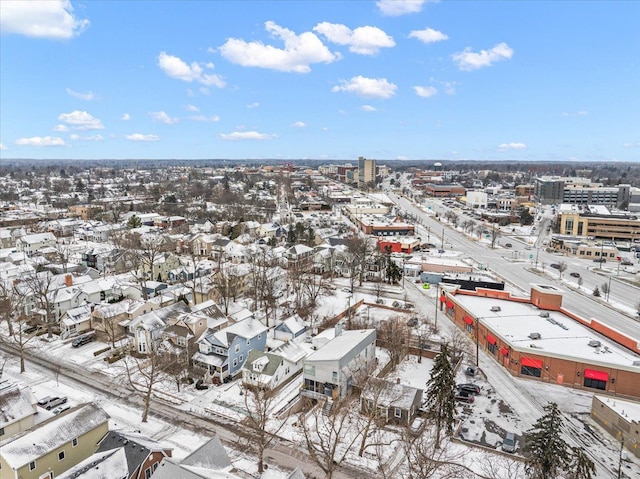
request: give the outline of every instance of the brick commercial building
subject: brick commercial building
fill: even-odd
[[[582,318],[562,308],[562,290],[550,285],[532,285],[530,297],[514,297],[509,292],[478,288],[474,291],[452,289],[443,292],[440,298],[440,307],[452,321],[475,341],[477,349],[483,349],[514,376],[555,383],[596,392],[600,391],[630,398],[640,398],[640,340],[621,334],[594,318]]]

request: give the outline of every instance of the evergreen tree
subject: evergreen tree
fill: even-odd
[[[548,403],[544,408],[546,414],[539,418],[530,430],[525,433],[525,444],[523,451],[526,457],[525,467],[528,477],[532,479],[552,479],[557,477],[560,472],[566,470],[570,464],[571,458],[568,444],[561,437],[563,422],[560,412],[556,403]]]
[[[127,223],[127,227],[130,229],[138,228],[142,226],[142,224],[141,219],[136,215],[132,215],[129,219]]]
[[[398,282],[402,277],[402,270],[398,267],[396,263],[392,261],[390,257],[387,257],[386,270],[386,277],[389,283],[394,284]]]
[[[599,286],[596,286],[593,291],[593,296],[598,297],[602,296],[601,295],[600,291],[598,287]]]
[[[568,472],[567,479],[592,479],[595,472],[595,466],[593,462],[584,452],[580,447],[572,447],[572,453],[571,462],[568,467]]]
[[[430,374],[430,378],[427,383],[426,398],[426,404],[428,413],[431,419],[435,421],[436,429],[435,447],[437,450],[440,446],[441,431],[444,427],[447,435],[453,434],[453,426],[455,418],[455,375],[448,354],[448,348],[446,344],[442,344],[440,353],[434,358],[434,365]]]

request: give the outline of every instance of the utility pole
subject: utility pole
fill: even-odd
[[[444,249],[445,231],[444,227],[443,226],[442,232],[441,245],[441,249]]]

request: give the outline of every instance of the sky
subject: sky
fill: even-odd
[[[410,159],[533,161],[640,161],[640,1],[434,1],[422,0],[186,1],[135,1],[1,0],[0,11],[0,158],[69,159],[303,159],[354,160],[361,156],[379,160]]]

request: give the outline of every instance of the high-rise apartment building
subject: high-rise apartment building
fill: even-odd
[[[369,183],[374,184],[376,177],[376,160],[370,160],[363,157],[359,157],[358,162],[358,187],[362,187]]]

